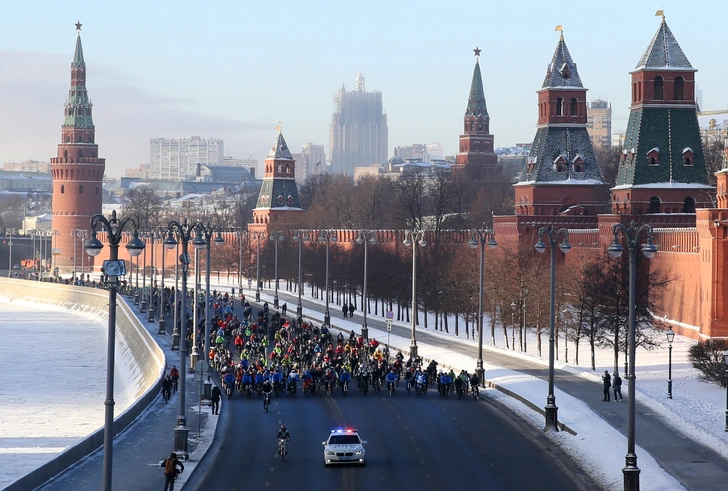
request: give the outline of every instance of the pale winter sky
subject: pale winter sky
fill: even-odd
[[[381,90],[389,125],[389,155],[395,146],[439,142],[449,156],[455,152],[475,61],[472,49],[478,46],[483,50],[480,61],[496,147],[532,141],[536,122],[536,97],[559,37],[553,28],[560,23],[590,100],[602,98],[612,102],[617,130],[627,123],[631,71],[660,25],[654,11],[664,8],[670,27],[695,69],[704,109],[726,109],[728,96],[724,83],[728,71],[719,50],[728,4],[716,1],[691,3],[666,0],[654,4],[622,0],[605,3],[523,1],[500,3],[496,6],[473,0],[452,3],[436,1],[302,2],[286,0],[275,2],[215,1],[106,2],[34,0],[8,3],[3,8],[4,25],[0,32],[0,103],[4,116],[0,121],[0,161],[46,160],[55,155],[70,78],[70,67],[76,36],[74,25],[80,19],[100,155],[107,159],[107,175],[118,177],[125,169],[149,162],[149,138],[198,136],[223,138],[227,155],[264,159],[280,121],[289,146],[296,151],[306,142],[324,144],[329,155],[328,137],[335,92],[343,85],[352,90],[356,72],[364,72],[367,90]]]

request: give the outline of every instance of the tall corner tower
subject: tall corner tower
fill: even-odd
[[[281,229],[290,228],[293,223],[293,217],[302,211],[295,176],[295,162],[280,130],[264,163],[264,176],[256,207],[253,211],[253,223],[248,225],[249,230],[262,230],[267,232],[272,228]]]
[[[602,172],[595,155],[591,139],[587,130],[587,112],[586,89],[582,84],[577,68],[566,45],[562,32],[542,86],[538,92],[538,118],[537,131],[531,149],[531,153],[515,184],[515,212],[520,215],[556,215],[565,214],[594,215],[601,211],[600,205],[603,199],[599,194],[600,188],[606,190]]]
[[[636,67],[631,73],[631,104],[624,145],[615,186],[612,190],[612,212],[624,214],[675,213],[694,213],[697,207],[711,207],[709,193],[713,188],[708,185],[695,101],[695,70],[691,65],[668,26],[663,15],[660,26]]]
[[[102,211],[102,183],[106,160],[98,157],[98,147],[95,142],[95,129],[92,117],[92,105],[89,101],[86,86],[86,69],[80,36],[81,24],[77,23],[77,39],[71,69],[71,84],[67,101],[65,105],[61,139],[56,157],[51,158],[50,165],[53,183],[52,204],[53,228],[61,233],[57,237],[57,246],[61,251],[55,262],[62,273],[72,269],[76,257],[76,264],[81,264],[81,254],[85,254],[83,247],[83,240],[74,240],[71,234],[74,229],[90,230],[90,217]],[[93,265],[93,257],[85,259],[89,265]]]
[[[489,130],[490,119],[487,108],[479,60],[481,50],[476,47],[475,52],[476,59],[467,106],[464,117],[464,129],[459,138],[459,150],[456,156],[456,161],[452,171],[464,173],[470,179],[481,180],[486,178],[488,174],[501,173],[502,169],[498,162],[498,158],[494,151],[494,137]]]

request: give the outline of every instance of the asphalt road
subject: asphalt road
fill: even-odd
[[[338,391],[332,398],[318,392],[312,396],[304,396],[299,392],[294,398],[284,395],[273,398],[269,413],[264,412],[262,402],[256,395],[246,400],[236,393],[231,400],[224,400],[215,440],[211,449],[199,464],[185,489],[193,490],[296,489],[337,489],[353,491],[360,489],[400,489],[436,490],[455,489],[520,490],[524,489],[559,490],[595,489],[586,477],[575,474],[574,467],[567,461],[561,464],[562,455],[554,455],[541,436],[511,420],[496,406],[484,400],[442,398],[431,389],[423,399],[399,389],[392,398],[384,391],[363,396],[355,387],[346,398]],[[324,467],[322,443],[333,427],[356,427],[367,442],[366,467]],[[286,424],[292,436],[286,461],[281,463],[277,450],[276,434],[281,423]]]

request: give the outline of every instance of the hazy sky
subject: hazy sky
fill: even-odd
[[[456,150],[475,60],[472,49],[478,46],[483,50],[480,61],[496,147],[532,141],[537,117],[537,94],[559,37],[553,27],[562,23],[566,40],[590,99],[602,98],[612,102],[615,131],[626,124],[632,71],[660,24],[654,12],[663,7],[670,27],[697,72],[697,84],[703,95],[702,110],[728,108],[728,66],[725,62],[725,20],[728,16],[728,2],[714,0],[693,2],[665,0],[656,3],[616,0],[605,2],[563,1],[378,1],[250,1],[127,0],[123,2],[28,0],[21,2],[4,2],[0,46],[0,103],[4,117],[0,121],[0,161],[47,160],[56,153],[69,85],[77,19],[83,24],[82,37],[100,156],[107,158],[107,176],[120,176],[124,169],[148,162],[150,137],[216,137],[224,139],[226,155],[263,159],[274,139],[279,120],[290,148],[298,150],[306,141],[324,145],[330,155],[328,138],[335,92],[343,85],[352,90],[356,73],[364,72],[367,90],[381,90],[389,121],[389,155],[395,146],[439,142],[449,156]]]

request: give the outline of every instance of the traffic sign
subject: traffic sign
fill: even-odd
[[[393,323],[392,320],[387,320],[386,323],[386,327],[388,332],[391,332]]]
[[[394,318],[394,313],[391,311],[387,311],[386,314],[386,319],[391,320]]]

